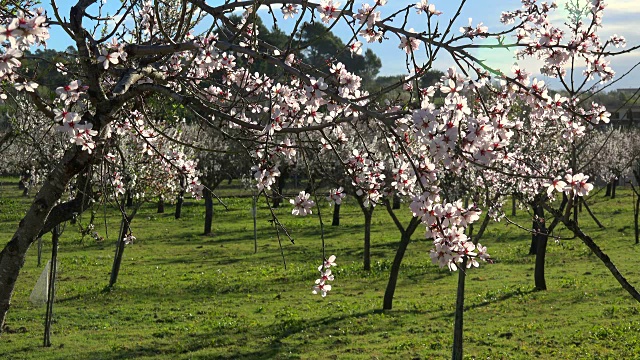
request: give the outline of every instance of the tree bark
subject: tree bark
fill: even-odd
[[[512,198],[512,207],[511,216],[516,216],[516,199],[515,195],[512,195],[511,200]]]
[[[393,198],[393,209],[396,210],[401,208],[401,200],[397,193],[394,193]]]
[[[339,226],[340,224],[340,210],[341,204],[335,204],[334,206],[333,215],[332,226]]]
[[[537,215],[537,205],[533,205],[534,211],[534,217],[532,221],[532,227],[531,242],[529,251],[529,255],[536,255],[537,253],[537,241],[538,239],[537,234],[539,230],[539,223],[535,216],[536,213]]]
[[[596,217],[591,210],[586,202],[583,198],[580,198],[580,202],[581,206],[583,204],[586,209],[588,213],[598,226],[598,227],[602,229],[605,228]]]
[[[611,195],[611,199],[615,199],[616,194],[616,190],[618,183],[618,179],[614,179],[612,182],[612,188]]]
[[[608,182],[606,187],[606,191],[604,196],[607,197],[611,196],[611,194],[612,182]]]
[[[535,211],[536,216],[540,219],[536,236],[537,240],[537,247],[535,263],[534,278],[535,288],[538,290],[547,290],[545,275],[545,260],[548,241],[548,233],[544,218],[544,208],[536,204]]]
[[[393,300],[400,268],[404,255],[409,244],[411,235],[407,236],[406,231],[402,234],[400,242],[393,261],[390,273],[388,284],[385,291],[383,302],[383,310],[391,310],[393,306]]]
[[[211,234],[212,230],[213,210],[214,212],[213,205],[213,198],[211,190],[206,187],[203,190],[203,195],[205,202],[205,214],[204,231],[204,235],[208,235]]]
[[[602,251],[592,238],[584,233],[574,221],[570,220],[562,220],[566,227],[570,230],[587,245],[596,256],[602,261],[622,287],[637,301],[640,302],[640,294],[627,280],[619,271],[608,256]]]
[[[174,214],[175,219],[180,219],[181,217],[181,213],[184,200],[184,195],[185,191],[183,190],[181,190],[177,198],[176,204],[175,215]]]
[[[467,257],[465,256],[462,263],[459,264],[457,293],[454,326],[454,336],[452,354],[452,360],[463,360],[463,330],[464,308],[465,283],[466,277],[466,269]]]
[[[38,237],[37,242],[38,240],[37,247],[37,266],[40,267],[41,265],[42,254],[43,244],[42,237]]]
[[[365,271],[370,271],[371,267],[370,249],[371,245],[371,228],[372,214],[373,210],[365,209],[364,213],[365,221],[364,238],[363,265]]]
[[[109,287],[113,287],[117,281],[124,251],[125,247],[125,243],[124,239],[127,234],[129,230],[131,221],[134,215],[128,216],[123,214],[118,239],[116,243],[116,249],[110,278]]]
[[[0,335],[3,330],[7,313],[9,309],[12,294],[21,269],[25,261],[26,253],[30,246],[37,238],[45,226],[49,216],[57,201],[61,199],[63,193],[72,178],[84,170],[92,156],[86,152],[79,151],[78,146],[68,150],[58,165],[53,169],[36,195],[33,202],[25,216],[20,222],[17,230],[11,239],[0,253]],[[67,213],[58,216],[63,217],[72,215]]]
[[[164,197],[161,195],[158,200],[157,207],[157,213],[164,213],[165,211],[165,206]]]
[[[391,310],[393,305],[393,300],[398,278],[400,267],[411,237],[421,222],[419,218],[412,218],[406,228],[404,228],[390,206],[388,201],[385,201],[386,208],[394,223],[400,232],[401,236],[400,242],[393,261],[388,282],[383,299],[383,310]]]
[[[43,347],[51,347],[51,328],[53,313],[53,307],[55,296],[55,286],[57,270],[57,259],[58,247],[60,232],[59,226],[56,226],[52,232],[52,248],[51,263],[49,275],[49,282],[47,292],[47,307],[45,317]]]

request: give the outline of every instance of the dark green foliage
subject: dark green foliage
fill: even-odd
[[[363,78],[363,82],[367,83],[374,79],[377,75],[382,65],[381,60],[369,49],[362,55],[352,54],[346,47],[345,43],[325,26],[317,21],[313,23],[305,23],[301,32],[301,38],[299,44],[301,48],[305,49],[303,54],[307,63],[327,73],[329,69],[328,62],[333,60],[343,63],[348,70]]]

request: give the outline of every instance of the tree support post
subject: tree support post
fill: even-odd
[[[49,275],[49,279],[47,293],[47,304],[45,318],[43,347],[51,347],[51,326],[53,314],[53,306],[55,294],[55,286],[57,267],[57,256],[60,231],[60,225],[56,225],[52,231],[52,248],[51,263]]]

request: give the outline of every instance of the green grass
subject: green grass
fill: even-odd
[[[60,264],[51,349],[42,347],[44,308],[31,305],[27,299],[43,267],[36,267],[36,245],[31,248],[17,284],[7,322],[9,331],[0,337],[0,358],[5,359],[320,359],[426,359],[450,357],[457,276],[432,265],[428,254],[429,244],[418,230],[403,262],[393,311],[381,312],[382,297],[399,234],[383,208],[375,209],[373,225],[372,272],[361,270],[363,218],[355,203],[348,202],[343,206],[341,227],[325,226],[327,252],[338,256],[334,290],[325,299],[310,294],[321,256],[320,230],[317,217],[293,218],[288,205],[276,211],[295,238],[295,245],[282,238],[287,270],[283,267],[280,249],[264,203],[259,203],[259,253],[253,254],[253,225],[250,213],[250,198],[225,198],[229,212],[216,205],[213,236],[202,236],[204,209],[202,202],[187,200],[182,219],[174,220],[171,205],[165,214],[156,214],[153,204],[144,207],[131,224],[138,241],[126,248],[118,283],[113,289],[107,290],[118,223],[117,215],[108,209],[109,238],[99,243],[86,236],[82,241],[76,227],[67,224],[59,251]],[[640,354],[640,308],[604,267],[578,239],[550,243],[547,265],[548,292],[533,292],[533,257],[527,256],[530,238],[520,230],[503,222],[491,225],[483,242],[497,262],[468,272],[465,321],[465,353],[468,358],[499,359],[635,358]],[[589,203],[607,229],[599,230],[584,211],[580,218],[585,227],[632,284],[640,286],[640,270],[637,265],[640,247],[634,245],[631,191],[619,191],[617,200],[597,196]],[[13,179],[2,178],[0,189],[0,238],[9,240],[30,200],[22,197]],[[330,207],[322,206],[323,216],[328,226],[331,219]],[[50,236],[45,237],[44,258],[50,256]],[[238,188],[229,187],[220,191],[227,196],[238,194]],[[515,219],[524,224],[531,222],[523,210]],[[97,229],[105,238],[104,219],[101,215]],[[409,219],[408,210],[399,211],[405,224]],[[556,235],[567,237],[570,233],[560,228]],[[80,222],[89,221],[86,213]]]

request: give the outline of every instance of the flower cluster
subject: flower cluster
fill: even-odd
[[[111,185],[114,190],[114,192],[116,196],[120,195],[124,195],[126,193],[126,189],[122,175],[118,172],[116,172],[112,174],[111,179]]]
[[[443,13],[442,12],[435,9],[435,5],[434,4],[430,4],[429,5],[428,0],[420,0],[420,2],[416,3],[414,7],[415,8],[417,13],[420,14],[424,12],[425,13],[430,16],[433,15],[440,15]]]
[[[382,198],[386,175],[384,173],[385,166],[383,162],[370,158],[368,153],[361,154],[357,149],[353,149],[352,155],[347,161],[346,166],[348,174],[351,175],[352,183],[356,188],[356,195],[362,198],[364,206],[376,206]]]
[[[299,13],[299,9],[298,5],[292,4],[283,4],[281,8],[281,11],[285,20],[289,18],[292,18]]]
[[[331,189],[329,195],[326,199],[332,204],[340,205],[342,203],[342,199],[347,195],[344,192],[344,191],[343,187],[340,187],[336,189]]]
[[[23,51],[27,50],[34,45],[44,45],[49,36],[48,26],[43,8],[39,8],[34,11],[27,13],[19,9],[14,17],[5,20],[4,24],[0,26],[0,65],[0,83],[6,81],[14,84],[15,90],[33,92],[37,88],[38,84],[32,81],[20,78],[15,72],[22,65],[20,59],[23,55]],[[7,96],[0,91],[0,104]]]
[[[256,165],[251,168],[251,170],[254,174],[254,178],[256,181],[257,187],[259,191],[262,191],[263,189],[270,190],[272,185],[276,182],[277,177],[281,175],[277,165],[271,166],[266,165]]]
[[[124,50],[124,46],[118,43],[115,37],[113,37],[112,41],[109,45],[105,47],[100,50],[100,56],[98,56],[97,61],[98,63],[102,63],[103,67],[105,70],[109,68],[110,64],[115,65],[122,61],[126,61],[127,57],[127,54]]]
[[[560,180],[560,178],[556,178],[552,181],[544,184],[547,188],[547,193],[550,197],[554,191],[563,192],[571,197],[576,196],[582,197],[587,195],[593,189],[593,185],[588,182],[589,176],[579,173],[574,175],[570,174],[565,174],[565,181]]]
[[[482,21],[474,28],[472,24],[472,18],[469,18],[469,22],[467,26],[460,27],[459,31],[466,37],[472,39],[477,36],[481,38],[487,37],[484,35],[488,32],[488,27],[483,25]]]
[[[430,252],[432,262],[442,267],[446,266],[452,271],[456,271],[459,263],[463,262],[464,258],[467,257],[467,267],[478,266],[477,258],[486,261],[490,258],[485,247],[473,243],[464,232],[467,227],[479,219],[480,210],[473,206],[466,208],[462,207],[462,201],[458,200],[456,203],[437,204],[424,208],[416,208],[412,205],[412,210],[417,210],[413,215],[421,218],[423,223],[427,225],[426,237],[433,238],[434,248]]]
[[[332,20],[336,19],[341,13],[340,7],[341,3],[330,0],[322,0],[319,5],[317,9],[323,23],[328,23]]]
[[[305,192],[306,191],[301,191],[298,196],[294,199],[290,199],[290,203],[294,205],[294,207],[292,210],[292,214],[298,216],[304,216],[312,214],[312,209],[315,204],[314,200],[310,200],[310,194]]]
[[[400,36],[401,42],[399,46],[398,45],[399,48],[404,50],[407,54],[410,54],[419,49],[419,46],[422,41],[413,37],[409,35],[406,36],[402,35]],[[414,29],[412,28],[407,31],[410,33],[415,33]]]
[[[317,268],[320,273],[320,277],[315,282],[312,293],[315,294],[321,294],[322,297],[326,297],[327,293],[332,289],[331,285],[326,282],[334,280],[334,275],[332,275],[331,267],[335,267],[336,265],[335,261],[336,257],[335,255],[331,255],[330,257],[323,262],[324,263]]]
[[[127,245],[133,244],[133,243],[136,239],[136,237],[131,234],[127,234],[123,239],[124,244]]]

